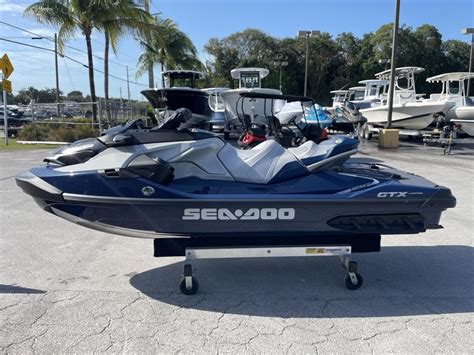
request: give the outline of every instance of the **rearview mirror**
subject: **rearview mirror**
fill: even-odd
[[[132,138],[130,135],[118,134],[113,139],[113,145],[124,145],[129,144],[132,142]]]

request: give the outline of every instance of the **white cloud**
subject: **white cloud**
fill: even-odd
[[[22,5],[16,4],[13,2],[5,0],[0,0],[0,12],[9,13],[21,13],[24,11],[26,7]]]

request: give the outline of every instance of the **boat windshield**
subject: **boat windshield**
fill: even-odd
[[[223,100],[221,96],[218,92],[214,91],[214,92],[209,93],[209,104],[210,108],[214,111],[222,111],[225,109],[225,105]]]
[[[189,77],[178,76],[174,77],[171,77],[169,81],[169,87],[185,87],[194,88],[195,86],[195,81],[193,77]]]
[[[450,96],[451,95],[457,95],[461,94],[461,91],[460,86],[462,82],[460,81],[449,81],[448,84],[449,82],[448,88]]]
[[[353,100],[364,100],[364,93],[365,95],[364,91],[360,91],[358,90],[354,92],[354,96]]]

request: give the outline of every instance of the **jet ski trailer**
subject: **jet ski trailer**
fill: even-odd
[[[344,136],[335,136],[318,144],[309,141],[298,147],[286,149],[273,140],[268,140],[249,150],[239,150],[211,132],[179,128],[191,113],[180,109],[160,127],[147,130],[135,130],[82,140],[61,148],[44,160],[47,164],[16,175],[16,183],[46,211],[85,227],[114,234],[155,239],[155,256],[187,255],[181,288],[184,293],[194,293],[197,289],[190,261],[203,257],[266,256],[337,255],[342,257],[348,276],[346,283],[350,289],[360,287],[361,278],[357,274],[357,265],[346,259],[351,252],[379,251],[381,234],[415,234],[438,228],[442,211],[455,206],[456,201],[449,189],[435,184],[419,176],[394,169],[381,164],[349,159],[356,151],[358,141]]]

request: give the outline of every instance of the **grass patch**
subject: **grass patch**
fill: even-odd
[[[45,123],[43,124],[25,124],[18,133],[18,140],[33,141],[44,141],[67,142],[73,142],[82,139],[92,137],[97,137],[98,131],[89,125],[71,125],[56,123]]]
[[[57,148],[58,147],[57,145],[37,144],[21,144],[17,143],[17,139],[15,138],[10,138],[8,141],[8,146],[5,145],[5,141],[4,139],[0,139],[0,152],[6,151],[21,150],[25,150],[46,149],[53,150]]]

